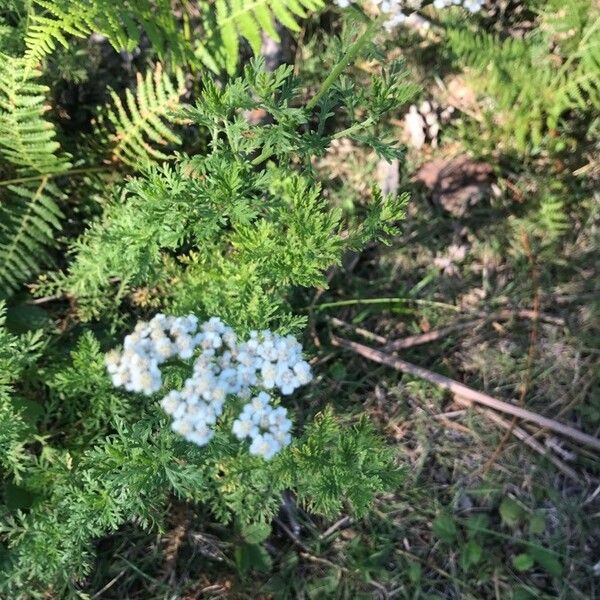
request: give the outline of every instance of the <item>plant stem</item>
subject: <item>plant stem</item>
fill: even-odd
[[[78,175],[82,175],[113,170],[113,167],[103,166],[105,167],[90,167],[80,168],[59,172],[47,174],[42,174],[0,181],[0,187],[1,187],[45,179],[51,179],[64,176],[66,177]]]
[[[317,311],[335,307],[357,305],[366,304],[364,305],[375,304],[395,304],[399,303],[429,305],[449,309],[456,312],[461,312],[460,308],[454,305],[436,301],[416,298],[394,297],[389,297],[385,298],[365,298],[351,299],[332,302],[328,302],[315,305],[312,309]]]
[[[368,127],[374,123],[374,120],[371,116],[363,121],[355,124],[343,130],[338,132],[333,135],[333,139],[339,139],[344,137],[348,137],[349,135]]]
[[[339,62],[335,66],[329,75],[325,80],[313,98],[307,103],[306,108],[309,110],[313,109],[345,69],[358,55],[362,49],[371,39],[376,28],[379,24],[379,19],[371,21],[363,33],[349,49],[344,54]]]

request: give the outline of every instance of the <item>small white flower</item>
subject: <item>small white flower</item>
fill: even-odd
[[[195,428],[186,434],[184,435],[187,440],[200,446],[206,445],[212,438],[214,436],[214,432],[209,428],[205,426],[201,426]]]
[[[170,415],[173,415],[180,404],[179,395],[174,389],[166,395],[160,402],[161,406],[166,413]]]
[[[184,436],[192,432],[192,424],[188,420],[182,419],[177,419],[173,421],[171,426],[172,430]]]
[[[275,386],[275,382],[278,374],[276,364],[268,362],[266,362],[262,365],[261,372],[263,386],[267,389],[271,389]]]
[[[256,437],[259,433],[258,428],[254,422],[250,418],[244,417],[246,418],[240,418],[235,420],[233,424],[232,431],[237,438],[241,440],[247,437]]]
[[[164,396],[160,402],[162,408],[173,418],[171,428],[193,443],[204,446],[215,435],[211,427],[222,413],[228,394],[236,394],[239,398],[249,400],[233,423],[232,432],[238,439],[251,438],[251,453],[268,460],[290,443],[292,423],[287,417],[287,411],[284,407],[273,408],[267,389],[277,387],[285,395],[312,379],[310,367],[302,358],[302,345],[292,336],[280,336],[268,330],[253,331],[245,342],[239,343],[235,332],[218,318],[213,317],[199,327],[196,316],[168,317],[159,313],[149,322],[140,322],[124,340],[124,350],[122,354],[115,350],[105,356],[105,365],[114,385],[123,387],[127,390],[150,395],[159,390],[162,385],[160,365],[175,356],[187,361],[198,347],[200,352],[193,365],[193,372],[180,391],[173,390]]]
[[[312,375],[311,368],[309,363],[305,361],[300,361],[294,365],[293,369],[295,374],[301,386],[309,383],[312,379]]]
[[[261,456],[266,460],[270,460],[281,448],[280,443],[269,433],[262,434],[264,435],[259,434],[254,437],[249,449],[250,454]]]
[[[291,394],[296,388],[300,385],[298,380],[293,371],[287,367],[287,365],[279,369],[276,380],[276,385],[280,390],[282,394],[287,395]]]
[[[105,356],[105,365],[109,373],[115,373],[118,369],[121,358],[121,354],[116,350],[110,350]]]
[[[292,440],[291,434],[289,432],[285,432],[278,429],[273,435],[275,439],[279,442],[282,448],[284,448],[290,445]]]
[[[256,412],[263,410],[269,405],[271,398],[266,392],[260,392],[257,396],[253,398],[251,403],[252,409]]]

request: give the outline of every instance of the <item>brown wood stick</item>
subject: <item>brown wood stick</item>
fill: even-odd
[[[476,325],[484,321],[503,320],[509,320],[513,318],[529,319],[541,321],[559,326],[565,326],[564,319],[550,315],[540,314],[536,317],[536,311],[526,309],[513,311],[507,309],[496,313],[492,313],[488,315],[484,313],[476,313],[479,318],[472,320],[459,322],[446,327],[430,331],[426,333],[409,336],[392,341],[386,344],[382,349],[386,351],[392,351],[404,349],[438,340],[455,331],[463,330]]]
[[[447,327],[429,331],[429,332],[417,335],[409,336],[392,341],[385,345],[382,349],[386,351],[392,351],[409,348],[415,346],[431,342],[439,339],[455,331],[471,327],[479,323],[481,319],[469,321],[454,324]]]
[[[506,309],[489,315],[489,319],[502,320],[509,320],[513,318],[527,319],[536,320],[559,326],[565,326],[565,319],[544,313],[540,313],[535,310],[527,309],[514,310]]]
[[[351,350],[358,354],[375,362],[389,366],[399,371],[419,377],[466,399],[501,412],[515,416],[570,438],[600,451],[600,439],[596,438],[577,429],[520,407],[498,400],[486,394],[477,391],[449,378],[367,346],[332,335],[331,340],[333,345]]]

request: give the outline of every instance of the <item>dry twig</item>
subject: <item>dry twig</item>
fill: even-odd
[[[477,391],[456,381],[370,347],[332,335],[331,340],[333,345],[351,350],[375,362],[389,366],[399,371],[419,377],[453,393],[455,396],[459,396],[473,402],[536,424],[541,427],[545,428],[572,439],[600,451],[600,440],[575,428],[514,405],[496,399],[486,394]]]

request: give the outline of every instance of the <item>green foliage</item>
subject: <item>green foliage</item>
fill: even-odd
[[[6,515],[0,533],[11,549],[9,562],[3,564],[4,589],[15,589],[52,581],[62,586],[89,573],[93,559],[92,540],[108,534],[131,520],[150,530],[162,527],[166,502],[170,493],[187,500],[208,503],[215,515],[226,523],[234,518],[243,525],[243,536],[250,545],[261,542],[269,533],[268,523],[278,511],[282,491],[291,487],[298,491],[300,500],[320,514],[334,515],[343,504],[361,514],[369,507],[374,494],[385,484],[399,479],[391,467],[391,456],[364,421],[350,429],[343,429],[330,410],[318,418],[299,441],[270,464],[249,454],[228,434],[226,422],[213,443],[203,450],[194,447],[169,430],[157,402],[143,404],[114,390],[105,374],[97,341],[89,334],[81,339],[69,362],[58,368],[51,380],[50,417],[59,421],[62,434],[61,447],[47,445],[38,457],[29,456],[26,487],[36,498],[34,509]],[[23,451],[12,430],[3,432],[3,446],[16,474],[23,469]],[[329,456],[326,470],[322,464],[323,451]]]
[[[36,273],[40,266],[48,262],[47,248],[53,241],[55,232],[60,229],[61,212],[58,203],[62,197],[60,189],[49,179],[69,168],[68,157],[60,153],[54,126],[43,117],[48,108],[45,102],[48,88],[37,82],[40,72],[28,69],[26,61],[0,54],[0,155],[7,163],[5,171],[9,176],[0,189],[0,286],[13,290],[25,279]]]
[[[323,6],[322,0],[262,0],[248,4],[238,0],[219,0],[212,6],[202,6],[192,12],[199,22],[195,24],[187,12],[189,7],[182,3],[183,23],[177,17],[170,0],[126,0],[117,4],[109,0],[34,0],[35,7],[26,36],[26,58],[33,66],[60,45],[68,47],[68,36],[83,37],[94,31],[106,36],[115,49],[131,51],[139,45],[143,35],[147,36],[154,50],[161,59],[171,59],[178,63],[201,63],[216,71],[224,69],[232,75],[238,66],[241,39],[246,39],[255,54],[259,54],[263,33],[278,41],[280,37],[274,24],[275,18],[284,26],[294,31],[300,30],[298,20]],[[197,30],[194,37],[189,34],[192,27]]]
[[[10,333],[6,328],[6,310],[4,304],[0,302],[0,424],[0,464],[3,470],[11,474],[15,481],[19,482],[29,463],[30,456],[26,449],[26,445],[29,441],[32,432],[31,421],[31,413],[28,409],[28,401],[17,392],[16,385],[20,378],[35,361],[42,349],[42,341],[39,333],[16,336]]]
[[[169,145],[177,146],[181,144],[181,138],[173,132],[169,126],[174,112],[179,108],[181,95],[185,92],[184,76],[180,70],[175,70],[176,83],[174,87],[169,74],[163,72],[162,66],[159,62],[152,73],[150,69],[145,76],[136,73],[137,86],[135,95],[127,88],[124,103],[115,91],[110,90],[111,104],[99,118],[97,133],[99,139],[105,139],[111,150],[110,162],[122,162],[135,169],[141,169],[153,161],[169,160],[169,156],[157,148]]]
[[[233,73],[238,61],[240,38],[247,40],[255,54],[259,54],[262,42],[262,32],[278,42],[280,38],[274,23],[274,19],[278,20],[281,24],[293,31],[299,31],[298,18],[303,18],[307,16],[307,12],[316,10],[324,5],[323,0],[260,0],[250,3],[246,3],[241,0],[216,0],[216,23],[218,30],[219,39],[228,72]]]
[[[475,514],[464,520],[460,520],[447,512],[440,512],[433,521],[432,528],[434,535],[446,545],[455,547],[460,553],[460,564],[463,571],[467,572],[484,561],[488,547],[498,543],[498,540],[506,536],[494,530],[490,525],[490,516],[484,513]],[[559,553],[540,544],[538,536],[543,532],[534,533],[530,527],[531,538],[527,539],[520,536],[518,526],[528,520],[531,524],[538,515],[528,516],[518,502],[506,496],[501,502],[498,510],[502,523],[514,531],[514,538],[508,537],[518,550],[510,558],[511,565],[519,572],[528,571],[536,565],[553,577],[559,577],[562,571]]]
[[[340,427],[332,412],[328,410],[315,418],[309,427],[302,442],[293,448],[282,458],[287,472],[284,476],[286,485],[298,490],[298,498],[309,510],[331,517],[339,513],[343,507],[360,516],[366,514],[371,504],[374,493],[379,489],[391,487],[400,483],[402,479],[402,472],[393,468],[393,454],[374,434],[372,427],[366,419],[349,429]]]
[[[539,145],[547,130],[559,127],[561,116],[567,111],[573,109],[585,114],[600,109],[600,89],[597,75],[600,68],[600,14],[594,4],[585,0],[574,0],[572,8],[560,12],[570,14],[571,22],[555,18],[558,4],[551,2],[539,14],[544,27],[536,28],[521,39],[509,36],[503,38],[483,31],[474,31],[464,26],[451,26],[446,33],[449,46],[459,64],[470,67],[475,80],[483,92],[494,98],[495,126],[502,130],[505,143],[523,149],[527,144]],[[551,52],[553,45],[559,51]],[[506,119],[506,113],[510,113],[510,119]]]
[[[395,223],[402,218],[406,197],[384,197],[375,190],[373,204],[363,223],[349,226],[345,234],[340,211],[330,210],[316,183],[283,164],[292,156],[311,173],[310,159],[323,155],[334,136],[299,128],[309,120],[309,110],[294,106],[298,89],[288,66],[265,74],[259,61],[246,68],[244,78],[237,78],[220,89],[209,79],[195,107],[182,110],[181,115],[210,132],[211,152],[205,156],[181,157],[175,166],[151,167],[143,177],[131,181],[106,207],[104,214],[72,248],[76,257],[66,274],[57,275],[39,290],[63,290],[77,297],[80,316],[87,319],[114,309],[126,294],[141,286],[156,290],[163,306],[177,310],[219,315],[236,327],[266,326],[275,315],[289,323],[292,315],[281,311],[290,286],[325,286],[324,271],[329,265],[338,263],[346,247],[360,248],[369,241],[393,233]],[[239,112],[257,108],[272,116],[273,123],[252,124]],[[255,168],[269,158],[266,168]],[[120,278],[119,286],[114,286],[114,277]]]
[[[25,40],[27,48],[25,56],[30,65],[36,65],[59,45],[68,48],[68,36],[83,37],[94,31],[106,36],[115,49],[132,51],[140,43],[142,32],[147,35],[159,56],[163,57],[169,54],[183,61],[184,47],[179,32],[179,26],[175,17],[169,0],[127,0],[117,3],[106,0],[34,0],[35,9],[31,17]]]
[[[531,198],[529,210],[523,217],[510,216],[509,222],[512,232],[511,249],[515,256],[524,256],[533,249],[536,255],[545,257],[552,256],[558,244],[569,230],[569,212],[567,202],[565,198],[566,191],[556,184],[549,189],[541,190],[537,197]]]
[[[27,588],[34,595],[50,588],[59,596],[70,594],[75,584],[94,572],[95,543],[132,523],[148,532],[165,531],[167,506],[173,498],[199,506],[215,519],[239,529],[241,539],[232,554],[240,572],[270,568],[271,558],[263,546],[286,491],[292,491],[303,506],[317,514],[332,516],[345,509],[364,516],[379,490],[402,481],[391,454],[364,419],[346,425],[328,409],[297,433],[291,446],[268,462],[254,455],[230,433],[236,406],[229,406],[211,444],[200,449],[173,432],[157,400],[114,389],[104,367],[104,351],[122,338],[123,325],[145,311],[194,312],[200,317],[218,315],[241,332],[265,327],[297,332],[306,320],[293,308],[296,289],[327,286],[326,269],[340,263],[344,252],[392,235],[404,213],[406,197],[384,196],[375,188],[372,205],[350,222],[328,203],[312,165],[339,135],[360,136],[383,156],[398,155],[399,149],[376,138],[376,120],[395,108],[395,100],[413,95],[400,70],[397,79],[360,96],[360,104],[344,106],[332,80],[320,90],[317,110],[339,108],[350,128],[336,133],[323,127],[330,114],[316,116],[290,66],[266,73],[260,60],[251,62],[241,76],[221,83],[205,77],[193,106],[184,106],[180,99],[185,90],[183,71],[163,71],[160,64],[137,78],[137,91],[110,92],[111,101],[89,139],[70,144],[82,153],[73,169],[60,155],[53,131],[39,112],[47,89],[30,87],[41,75],[32,65],[72,36],[107,30],[93,10],[104,4],[79,2],[68,13],[64,4],[41,1],[36,4],[47,12],[34,14],[21,71],[11,73],[20,88],[34,95],[28,116],[46,133],[29,141],[42,145],[38,153],[7,139],[2,142],[17,181],[4,183],[13,194],[31,183],[39,197],[30,197],[25,207],[36,217],[42,195],[58,194],[59,184],[75,173],[85,176],[72,189],[76,199],[91,190],[101,191],[95,203],[83,202],[73,212],[83,231],[71,245],[66,269],[43,277],[36,291],[70,299],[69,317],[75,325],[60,335],[46,330],[49,344],[43,355],[37,347],[41,334],[14,335],[0,328],[0,402],[4,507],[0,510],[0,538],[10,552],[0,558],[0,594],[12,596]],[[97,166],[97,146],[108,159],[113,184],[92,188],[87,177]],[[167,386],[177,386],[185,376],[183,365],[168,365],[165,376]],[[183,122],[199,147],[187,147],[172,125]],[[35,233],[34,242],[49,246],[61,224],[56,220],[43,237]],[[38,264],[24,260],[29,270],[14,275],[14,287],[35,272]],[[251,35],[234,11],[231,21],[238,35]],[[15,129],[25,118],[12,116],[6,104],[6,126]],[[129,32],[123,6],[110,15]],[[268,118],[253,124],[246,113],[261,110]],[[24,319],[46,327],[47,322],[24,309]],[[36,231],[22,216],[24,236]],[[44,400],[30,419],[33,398]],[[28,97],[10,87],[6,94],[20,99]],[[9,243],[20,243],[19,235],[6,233]],[[280,17],[283,4],[267,4]],[[28,378],[27,370],[35,364],[38,376]],[[16,207],[1,205],[14,218]],[[40,249],[24,242],[39,259]],[[355,112],[369,115],[367,121],[355,118]],[[85,327],[83,321],[101,321]],[[116,28],[109,35],[119,40]]]

